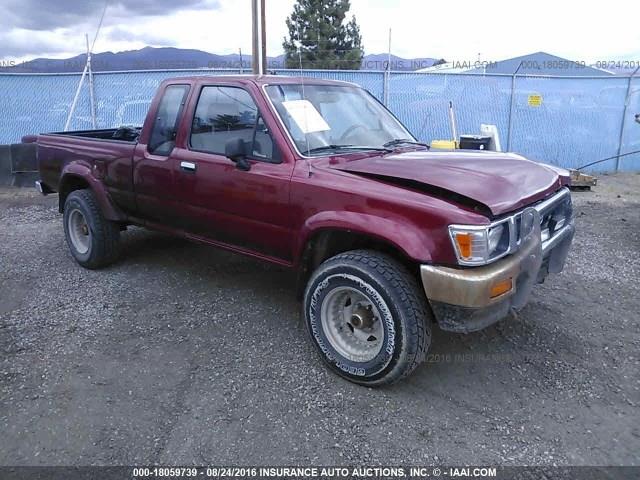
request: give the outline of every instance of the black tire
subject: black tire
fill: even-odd
[[[431,341],[431,324],[433,318],[424,294],[420,289],[414,277],[399,263],[389,256],[374,251],[356,250],[334,256],[321,264],[311,276],[305,290],[303,303],[305,322],[312,341],[323,359],[334,372],[355,383],[370,386],[379,386],[395,382],[407,376],[424,360]],[[355,296],[364,295],[382,317],[374,321],[380,321],[384,332],[381,349],[372,360],[361,362],[352,361],[336,349],[327,335],[322,318],[324,302],[331,303],[330,297],[341,290],[356,291]],[[342,317],[337,315],[338,323]],[[349,326],[352,333],[354,327]]]
[[[90,269],[96,269],[104,267],[112,263],[117,259],[119,251],[119,240],[120,228],[119,224],[105,219],[102,214],[94,193],[89,189],[72,191],[65,200],[63,221],[66,240],[72,255],[81,266]],[[70,223],[70,217],[77,218],[78,212],[83,216],[87,230],[86,240],[88,247],[86,251],[82,251],[73,242]]]

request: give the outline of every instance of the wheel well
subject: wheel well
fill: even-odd
[[[89,183],[81,177],[73,175],[65,176],[60,187],[59,192],[59,211],[61,214],[64,210],[64,206],[67,198],[70,193],[76,190],[86,189],[90,187]]]
[[[419,267],[417,263],[406,255],[407,254],[395,245],[378,237],[347,230],[327,229],[316,233],[307,241],[301,258],[298,277],[297,294],[301,296],[308,279],[312,272],[324,261],[338,254],[351,250],[362,249],[375,250],[390,256],[407,268],[412,275],[418,275]]]

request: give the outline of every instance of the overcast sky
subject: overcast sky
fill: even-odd
[[[426,0],[351,0],[351,11],[360,23],[366,54],[387,52],[388,30],[392,28],[392,54],[404,57],[441,57],[456,61],[476,60],[479,53],[484,60],[498,60],[537,51],[544,51],[577,61],[613,60],[617,59],[640,60],[640,2],[636,0],[612,0],[594,2],[561,0],[509,1],[498,0],[482,2],[475,0],[440,1]],[[96,44],[95,52],[139,49],[148,45],[198,49],[214,53],[236,53],[240,47],[248,54],[251,47],[250,0],[110,0],[103,28]],[[24,60],[36,57],[64,58],[84,52],[84,32],[94,35],[105,0],[3,0],[4,7],[0,20],[0,60]],[[294,0],[266,0],[268,56],[282,54],[282,38],[286,34],[285,17],[291,13]]]

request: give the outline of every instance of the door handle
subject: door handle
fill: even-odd
[[[195,172],[196,170],[196,164],[192,162],[181,161],[180,165],[181,169],[186,171]]]

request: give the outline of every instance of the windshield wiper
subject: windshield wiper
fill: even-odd
[[[307,150],[306,154],[319,153],[326,151],[347,151],[360,150],[381,151],[389,153],[393,151],[388,148],[384,147],[367,146],[347,145],[336,145],[332,144],[313,148]]]
[[[383,147],[390,147],[405,144],[415,145],[427,147],[428,150],[431,146],[427,143],[419,142],[409,139],[394,139],[384,144]]]

